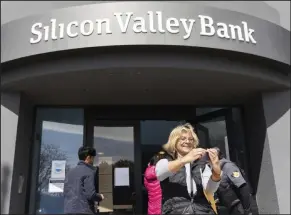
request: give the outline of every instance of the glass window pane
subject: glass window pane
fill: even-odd
[[[162,145],[167,143],[169,135],[173,128],[174,128],[178,125],[181,125],[187,122],[185,121],[177,121],[157,120],[146,120],[141,122],[140,126],[141,130],[141,139],[142,161],[142,170],[145,170],[150,159],[153,155],[161,150]]]
[[[94,147],[98,155],[94,164],[97,168],[96,187],[97,191],[105,195],[106,201],[102,201],[99,206],[99,212],[102,213],[117,211],[124,213],[132,213],[134,209],[134,195],[135,191],[134,170],[134,131],[133,127],[112,127],[94,126]]]
[[[141,121],[141,144],[143,145],[147,145],[149,146],[144,148],[149,148],[151,144],[152,145],[160,146],[166,143],[168,140],[169,135],[173,128],[174,128],[178,125],[181,125],[187,122],[183,121],[177,121],[157,120],[144,120],[146,121]]]
[[[83,144],[83,109],[47,109],[39,109],[37,113],[38,120],[41,124],[41,141],[39,161],[39,170],[37,191],[36,200],[36,212],[42,214],[62,214],[64,211],[63,193],[56,190],[49,189],[49,182],[52,176],[58,169],[52,169],[52,161],[66,161],[65,168],[65,174],[78,163],[78,150]]]
[[[200,142],[200,146],[203,148],[207,148],[216,147],[220,148],[221,152],[225,155],[228,160],[229,158],[229,148],[227,138],[227,133],[225,119],[224,117],[218,117],[206,122],[201,122],[196,125],[197,133]]]

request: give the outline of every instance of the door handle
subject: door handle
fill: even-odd
[[[18,185],[18,194],[21,194],[23,190],[24,180],[24,176],[22,175],[19,176]]]

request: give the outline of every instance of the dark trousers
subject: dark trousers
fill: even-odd
[[[239,201],[239,203],[233,206],[229,212],[230,215],[234,215],[245,214],[245,212],[241,203]]]

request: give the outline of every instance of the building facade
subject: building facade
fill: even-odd
[[[280,26],[280,14],[264,2],[100,2],[93,1],[59,2],[42,2],[8,2],[1,4],[2,19],[1,30],[1,213],[39,213],[46,214],[63,213],[63,177],[77,162],[77,149],[82,145],[94,146],[98,153],[95,164],[97,168],[96,188],[107,196],[107,201],[99,205],[100,212],[146,213],[147,198],[143,188],[143,173],[151,156],[165,143],[172,128],[178,124],[186,122],[193,124],[200,140],[201,147],[220,147],[226,156],[240,165],[247,173],[260,213],[290,214],[290,193],[286,192],[290,186],[290,31]]]

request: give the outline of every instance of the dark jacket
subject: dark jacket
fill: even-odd
[[[95,185],[95,170],[93,166],[85,163],[84,161],[79,161],[78,165],[68,173],[65,180],[64,189],[64,213],[69,214],[95,214],[95,210],[94,203],[102,200],[101,195],[96,192]]]
[[[243,171],[234,163],[224,158],[220,160],[220,161],[223,174],[220,185],[217,191],[217,193],[220,203],[228,208],[230,214],[244,214],[244,211],[249,212],[251,209],[251,199],[252,199],[250,190],[249,190],[247,182],[242,173]]]
[[[186,170],[184,166],[177,172],[172,176],[168,178],[161,182],[162,194],[162,214],[185,214],[185,210],[190,204],[193,205],[192,209],[191,214],[214,214],[214,213],[209,203],[205,197],[203,190],[202,181],[200,174],[200,168],[204,169],[206,163],[198,162],[194,162],[191,166],[192,176],[196,184],[197,188],[197,192],[193,200],[195,201],[191,204],[191,198],[189,194],[187,189],[186,178]],[[172,160],[171,158],[167,158],[168,160]]]
[[[233,177],[231,176],[229,177],[225,170],[228,166],[226,165],[228,164],[232,165],[232,162],[224,158],[220,160],[220,163],[223,173],[220,184],[219,189],[218,187],[217,193],[219,200],[220,204],[221,204],[226,207],[227,207],[229,211],[233,206],[239,203],[239,199],[235,191],[233,184],[230,180],[229,178]]]

